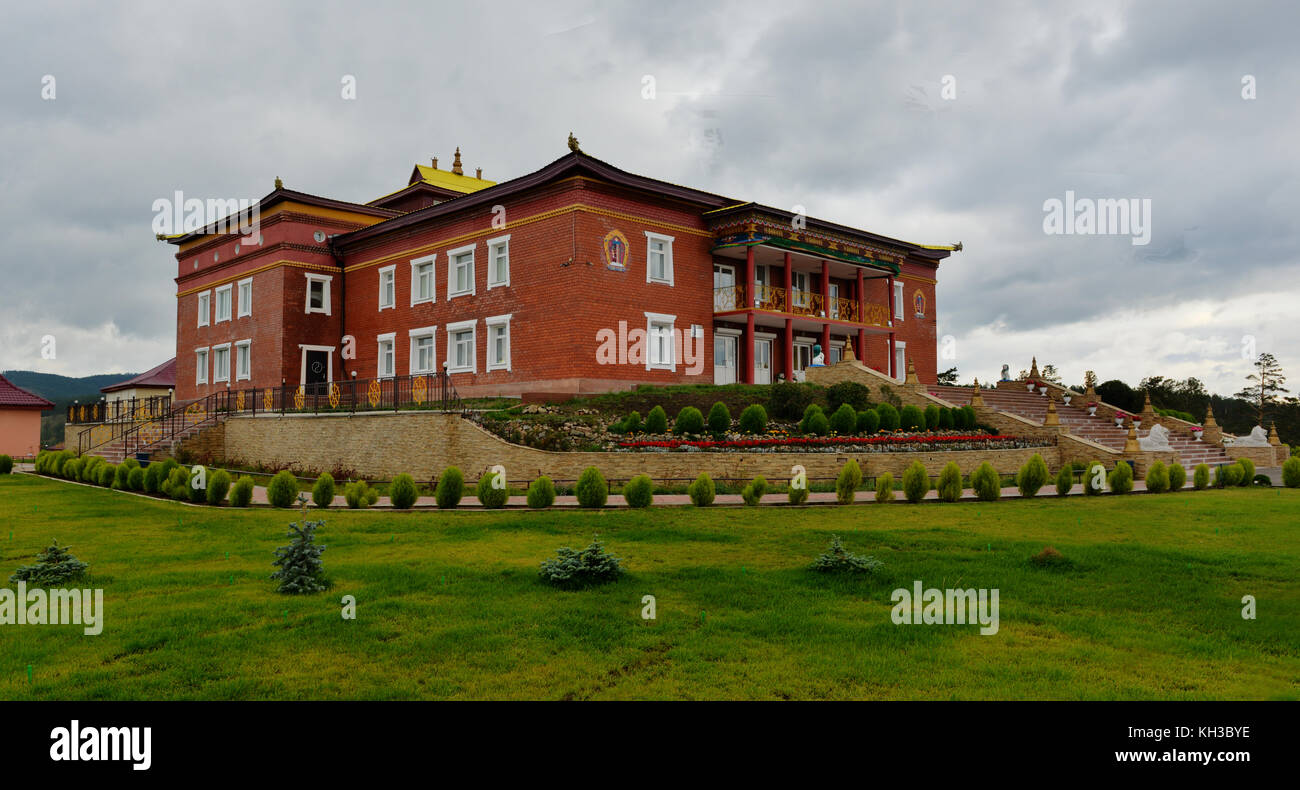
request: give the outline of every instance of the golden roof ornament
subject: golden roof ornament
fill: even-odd
[[[571,131],[568,136],[567,144],[570,151],[576,153],[580,153],[581,151],[578,140]]]
[[[275,189],[278,190],[283,189],[283,183],[281,178],[277,176],[275,179],[274,184]]]
[[[1203,424],[1203,428],[1218,427],[1212,412],[1212,406],[1207,403],[1206,417]]]
[[[459,147],[457,147],[455,151],[453,164],[451,170],[452,173],[456,175],[463,175],[463,172]]]
[[[851,338],[846,338],[844,353],[842,361],[855,361],[855,357]]]
[[[1038,379],[1041,375],[1038,368],[1035,355],[1032,360],[1031,369],[1028,376],[1032,379]]]

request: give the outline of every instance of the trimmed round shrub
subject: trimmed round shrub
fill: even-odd
[[[879,418],[879,430],[887,432],[892,432],[898,429],[900,424],[900,416],[898,411],[892,404],[886,403],[881,403],[876,408]]]
[[[884,472],[876,478],[875,499],[877,503],[882,503],[891,502],[894,498],[894,491],[893,486],[894,480],[891,472]]]
[[[1072,489],[1074,481],[1074,471],[1072,466],[1067,465],[1062,467],[1056,478],[1055,486],[1058,496],[1065,496],[1069,494]]]
[[[747,407],[742,411],[739,421],[739,428],[742,433],[749,434],[761,434],[766,432],[768,415],[763,406],[759,404],[754,404]]]
[[[145,467],[144,486],[143,490],[147,493],[154,494],[160,493],[160,489],[165,477],[163,466],[160,462],[152,462]]]
[[[622,422],[622,428],[624,433],[637,433],[643,429],[642,419],[640,413],[634,410],[625,417]]]
[[[1238,483],[1236,476],[1240,474],[1240,467],[1234,463],[1233,464],[1221,465],[1215,467],[1214,472],[1214,486],[1220,488],[1234,486]]]
[[[335,495],[335,480],[327,471],[319,475],[312,488],[312,500],[317,508],[327,508],[331,506]]]
[[[806,485],[802,487],[789,486],[787,498],[791,505],[802,505],[808,498],[808,489]]]
[[[963,491],[962,478],[960,467],[954,462],[948,462],[941,471],[936,487],[939,499],[945,502],[955,502],[959,500]]]
[[[476,496],[481,505],[490,509],[499,509],[505,507],[508,502],[509,494],[508,485],[503,474],[495,473],[490,470],[479,477],[476,486]]]
[[[983,462],[971,475],[971,485],[978,499],[982,501],[994,501],[1000,498],[1001,481],[1000,477],[993,467],[987,462]]]
[[[600,508],[605,506],[608,496],[608,484],[599,469],[594,466],[588,466],[580,475],[575,487],[575,494],[580,506],[586,508]]]
[[[836,482],[836,496],[839,504],[850,504],[854,502],[856,492],[862,481],[862,473],[859,465],[856,460],[851,459],[845,463],[841,469]],[[847,407],[846,403],[841,409]]]
[[[269,504],[274,507],[281,508],[291,507],[295,504],[299,491],[298,482],[294,475],[288,470],[282,470],[271,479],[267,486],[267,496]]]
[[[144,487],[145,469],[138,467],[131,469],[128,478],[128,489],[132,491],[143,491]]]
[[[1092,496],[1099,495],[1105,492],[1106,478],[1104,466],[1100,461],[1094,461],[1088,464],[1084,471],[1083,484],[1085,494]]]
[[[174,500],[189,501],[191,497],[190,492],[191,488],[189,471],[182,467],[177,467],[172,469],[165,484],[165,493]]]
[[[124,463],[115,467],[115,472],[111,482],[113,488],[119,490],[127,490],[129,487],[129,476],[131,471],[131,467]]]
[[[1193,485],[1195,490],[1203,490],[1209,487],[1211,478],[1210,468],[1207,464],[1201,463],[1194,468],[1193,477]]]
[[[705,425],[704,417],[700,410],[692,406],[686,406],[680,410],[674,423],[674,433],[679,435],[704,433]]]
[[[379,491],[371,486],[365,481],[356,481],[344,485],[344,498],[348,509],[364,509],[376,504],[379,498]]]
[[[687,491],[692,503],[698,507],[710,506],[714,502],[716,491],[714,483],[707,474],[701,473],[688,487]]]
[[[945,407],[939,410],[938,426],[940,430],[950,430],[954,429],[953,409]]]
[[[187,488],[189,496],[189,501],[196,504],[204,504],[207,500],[207,486],[198,488],[193,485],[194,478],[193,467],[185,470],[190,476],[190,483]],[[205,473],[206,476],[205,481],[209,486],[212,478],[212,474]]]
[[[1292,488],[1300,488],[1300,456],[1291,456],[1282,464],[1282,478],[1284,486]]]
[[[389,485],[388,492],[391,506],[395,509],[410,509],[418,499],[418,491],[414,479],[408,474],[403,473],[395,476]]]
[[[1112,492],[1118,494],[1126,494],[1132,492],[1134,477],[1133,468],[1128,462],[1120,461],[1112,471],[1109,477],[1109,485]]]
[[[839,435],[846,436],[854,434],[857,429],[857,414],[849,403],[844,403],[829,417],[829,428]]]
[[[760,502],[767,490],[767,482],[763,476],[757,476],[743,488],[741,493],[744,503],[749,506],[757,506]]]
[[[214,473],[209,475],[207,483],[206,500],[209,505],[220,506],[225,499],[231,487],[232,482],[230,474],[224,470],[218,470]]]
[[[0,454],[0,475],[4,475],[11,474],[14,464],[12,457],[6,454]]]
[[[251,503],[255,487],[254,480],[251,476],[243,475],[233,484],[229,497],[231,506],[236,507],[248,507]]]
[[[1036,452],[1017,473],[1016,482],[1018,489],[1022,497],[1034,497],[1050,478],[1050,474],[1044,459]]]
[[[918,460],[912,462],[903,474],[902,481],[904,495],[908,502],[915,504],[921,502],[931,487],[931,482],[927,471],[923,463]]]
[[[813,386],[805,383],[787,382],[779,382],[771,386],[769,391],[768,412],[779,418],[788,419],[797,419],[809,404],[813,402],[817,389]]]
[[[556,494],[554,486],[549,477],[542,475],[530,484],[526,494],[528,507],[536,509],[542,509],[549,508],[554,502]]]
[[[934,430],[938,427],[939,419],[939,406],[932,404],[925,408],[924,412],[925,424],[926,430]]]
[[[966,405],[959,408],[963,415],[963,422],[962,427],[966,430],[974,430],[977,426],[977,416],[973,406]]]
[[[640,474],[630,480],[623,488],[623,497],[630,508],[647,508],[653,503],[653,482],[648,475]]]
[[[79,470],[77,479],[81,482],[95,485],[99,485],[99,472],[98,467],[108,462],[100,456],[88,456],[83,459],[83,463]]]
[[[83,464],[82,460],[78,458],[74,458],[63,462],[61,476],[66,479],[75,481],[79,479],[80,471]]]
[[[662,406],[656,404],[647,415],[645,422],[645,432],[652,434],[662,434],[667,433],[667,416]]]
[[[729,410],[725,404],[719,401],[714,403],[710,409],[707,419],[707,425],[710,432],[717,434],[726,433],[731,429],[732,418]]]
[[[879,414],[874,408],[857,412],[856,430],[858,434],[872,435],[878,432],[880,425]]]
[[[900,427],[907,431],[920,431],[925,429],[926,424],[924,414],[917,406],[909,404],[903,407],[900,413]]]
[[[98,471],[99,479],[95,482],[99,485],[105,487],[110,487],[121,490],[125,486],[118,486],[116,482],[118,470],[122,467],[116,467],[111,464],[106,463],[98,466]]]
[[[1156,460],[1148,469],[1145,478],[1146,491],[1153,493],[1163,493],[1168,491],[1170,483],[1168,470],[1163,462]]]
[[[435,501],[439,509],[453,509],[458,506],[463,496],[464,486],[464,475],[457,466],[448,466],[438,480],[435,492]]]
[[[855,412],[868,408],[870,396],[869,388],[857,382],[849,381],[843,381],[830,386],[826,390],[826,398],[828,405],[832,412],[838,410],[840,406],[847,403],[852,407]]]
[[[1236,463],[1242,468],[1241,478],[1237,484],[1241,486],[1249,486],[1252,482],[1255,476],[1256,467],[1253,461],[1247,458],[1239,458]]]
[[[63,469],[67,462],[75,458],[75,454],[70,450],[65,449],[55,454],[52,463],[51,470],[54,475],[63,476]]]
[[[1186,472],[1184,467],[1178,463],[1173,463],[1168,467],[1169,489],[1170,492],[1177,492],[1182,490],[1186,482]]]
[[[820,406],[816,404],[809,404],[805,409],[802,415],[799,426],[800,433],[808,435],[811,431],[811,421],[816,414],[824,414]]]

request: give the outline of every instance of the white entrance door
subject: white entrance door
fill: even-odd
[[[715,311],[739,309],[744,306],[736,297],[735,292],[736,278],[734,266],[715,263],[713,267],[714,279]]]
[[[714,362],[715,366],[715,384],[722,385],[736,383],[737,365],[737,337],[732,335],[715,334]]]
[[[906,345],[902,342],[895,342],[895,379],[902,380],[906,378]]]
[[[755,339],[754,384],[771,384],[772,339]]]

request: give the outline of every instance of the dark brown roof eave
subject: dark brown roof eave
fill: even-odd
[[[300,202],[319,207],[349,211],[388,219],[402,215],[399,211],[374,206],[347,202],[282,188],[277,188],[257,202],[260,211],[265,211],[279,202],[290,201]],[[178,245],[192,239],[212,234],[213,223],[200,230],[163,238],[169,243]]]

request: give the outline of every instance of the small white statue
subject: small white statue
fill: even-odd
[[[1169,442],[1170,431],[1162,425],[1156,424],[1151,429],[1148,436],[1139,438],[1139,445],[1142,450],[1147,451],[1167,451],[1173,449]]]
[[[1239,447],[1260,447],[1269,446],[1268,433],[1262,426],[1257,425],[1252,430],[1248,437],[1237,437],[1231,446]]]

